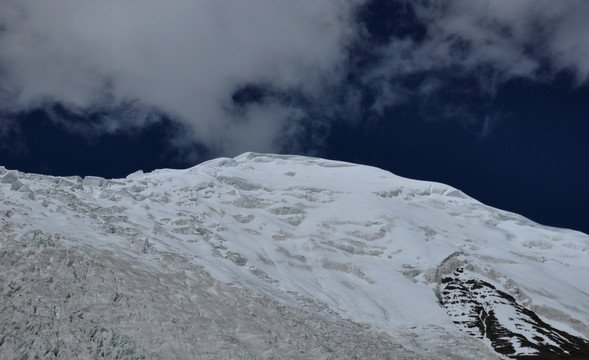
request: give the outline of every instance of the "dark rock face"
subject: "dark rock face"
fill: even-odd
[[[543,321],[532,311],[519,304],[512,296],[496,288],[491,284],[465,272],[463,268],[458,268],[451,276],[445,277],[441,280],[441,302],[448,312],[453,321],[465,332],[484,341],[504,358],[519,359],[589,359],[589,343],[585,340],[557,329]]]

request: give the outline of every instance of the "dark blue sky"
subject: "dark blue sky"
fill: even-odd
[[[241,83],[233,89],[230,100],[236,114],[269,103],[302,109],[305,115],[301,121],[296,146],[284,141],[274,150],[316,156],[376,166],[405,177],[447,183],[492,206],[519,213],[545,225],[572,228],[589,234],[589,192],[584,189],[589,182],[589,88],[573,67],[561,67],[547,55],[540,53],[542,37],[522,40],[521,61],[512,61],[513,47],[495,60],[477,60],[477,42],[463,34],[438,38],[426,15],[418,15],[410,1],[369,1],[352,17],[361,35],[346,48],[344,78],[329,88],[336,96],[323,96],[320,103],[303,90],[295,90],[259,80]],[[178,141],[179,135],[188,132],[186,124],[171,115],[160,115],[157,120],[112,131],[90,131],[112,115],[112,109],[91,108],[70,110],[57,98],[42,105],[2,111],[0,164],[10,169],[54,175],[95,175],[107,177],[123,177],[137,169],[184,168],[217,156],[235,156],[234,152],[213,147],[197,135],[194,141]],[[448,59],[432,60],[421,53],[442,41]],[[534,71],[512,70],[527,61],[538,62]],[[375,69],[391,69],[402,62],[403,70],[392,70],[385,75]],[[507,39],[515,38],[508,26],[499,33]],[[0,35],[0,68],[2,64],[2,43]],[[510,60],[509,67],[503,65],[504,58]],[[449,22],[439,22],[441,30]],[[427,16],[442,16],[434,11]],[[400,95],[401,101],[390,101]]]

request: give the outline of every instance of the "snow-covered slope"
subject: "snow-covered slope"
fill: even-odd
[[[158,170],[148,174],[137,172],[124,179],[64,178],[27,174],[0,168],[0,357],[85,358],[301,358],[489,359],[506,358],[589,358],[589,236],[578,232],[542,226],[513,213],[488,207],[447,185],[405,179],[375,168],[313,158],[246,153],[233,159],[216,159],[186,170]]]

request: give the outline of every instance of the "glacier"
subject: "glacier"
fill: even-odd
[[[589,359],[589,236],[579,232],[540,225],[519,215],[487,206],[448,185],[402,178],[378,168],[302,156],[246,153],[236,157],[215,159],[185,170],[162,169],[147,173],[138,171],[121,180],[96,177],[58,177],[24,173],[0,167],[0,358],[33,359],[109,358],[126,359],[209,359],[228,358],[251,359],[525,359],[540,358]]]

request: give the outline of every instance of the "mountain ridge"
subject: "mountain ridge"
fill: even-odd
[[[247,153],[234,158],[215,159],[185,170],[157,170],[150,173],[136,172],[123,179],[109,180],[97,177],[50,177],[0,169],[3,267],[2,295],[7,306],[0,314],[4,320],[14,318],[14,312],[25,314],[28,322],[36,325],[34,288],[28,281],[42,287],[48,275],[67,284],[58,290],[43,292],[53,307],[52,321],[59,321],[55,307],[65,299],[72,323],[81,310],[94,323],[79,320],[80,334],[93,350],[101,342],[86,328],[98,327],[101,315],[113,322],[104,334],[112,346],[102,345],[99,350],[123,358],[165,358],[175,353],[177,358],[195,351],[190,342],[200,345],[203,357],[218,355],[247,358],[304,357],[300,347],[317,358],[354,358],[369,350],[353,338],[363,333],[362,344],[372,344],[374,358],[421,358],[436,351],[440,358],[512,358],[537,353],[513,336],[513,352],[501,353],[457,324],[444,306],[444,280],[462,267],[511,297],[522,307],[540,315],[546,322],[580,340],[589,338],[588,289],[582,280],[589,275],[588,236],[579,232],[541,226],[519,215],[491,208],[444,184],[404,179],[376,168],[322,159],[295,156]],[[189,306],[208,308],[211,303],[228,301],[241,291],[243,302],[220,308],[219,319],[239,318],[232,325],[242,333],[220,325],[212,340],[194,340],[161,319],[166,306],[179,310],[166,316],[212,321],[214,310],[192,314]],[[150,313],[166,331],[176,334],[176,341],[150,353],[148,343],[155,336],[137,328],[140,304],[150,304]],[[190,276],[213,283],[214,292],[199,294],[208,300],[196,302],[196,286],[183,287],[175,280],[161,287],[149,283],[150,275],[172,273],[190,283]],[[269,336],[248,329],[259,327],[261,317],[284,323],[283,313],[289,313],[295,325],[308,329],[300,332],[271,325],[272,338],[262,347],[260,340]],[[16,322],[0,333],[0,354],[10,347],[7,339],[31,338]],[[112,265],[122,275],[113,277],[98,263],[88,267],[94,275],[78,281],[85,262],[99,257]],[[266,316],[259,307],[253,317],[235,309],[251,308],[259,296],[270,310]],[[66,358],[58,343],[38,347],[51,349],[40,358]],[[52,268],[50,257],[74,259],[71,266]],[[115,322],[107,312],[109,307],[123,311]],[[314,325],[323,330],[315,340],[308,340]],[[150,296],[139,291],[141,286],[158,288]],[[98,301],[83,294],[111,294]],[[12,346],[9,355],[27,347],[22,344]],[[21,269],[28,276],[26,281],[11,269]],[[46,264],[45,268],[29,269],[29,263]],[[83,293],[78,282],[96,290]],[[112,304],[128,301],[124,311]],[[102,307],[100,311],[86,310],[88,304]],[[112,281],[122,283],[113,292]],[[142,274],[133,277],[131,268]],[[165,293],[177,293],[178,300]]]

